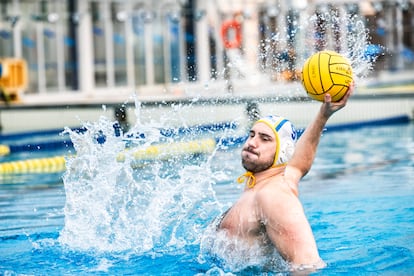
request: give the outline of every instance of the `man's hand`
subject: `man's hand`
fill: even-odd
[[[324,96],[324,102],[321,107],[321,113],[327,118],[328,118],[337,111],[343,108],[346,104],[349,98],[352,94],[354,90],[354,82],[352,82],[347,92],[342,98],[340,101],[336,102],[332,102],[331,99],[331,95],[327,92]]]

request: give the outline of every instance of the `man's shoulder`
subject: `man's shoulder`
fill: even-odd
[[[295,190],[290,188],[290,186],[285,182],[281,181],[279,182],[269,183],[259,191],[258,191],[256,195],[256,199],[257,207],[262,211],[261,215],[265,218],[272,218],[278,220],[286,220],[290,215],[303,211],[302,206]]]
[[[283,176],[275,176],[268,180],[260,189],[257,193],[257,200],[261,202],[265,202],[270,201],[274,202],[275,204],[289,200],[293,196],[297,197],[294,192],[291,188],[289,184],[284,180]]]

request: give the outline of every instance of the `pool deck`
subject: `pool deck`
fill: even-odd
[[[247,118],[246,111],[252,103],[256,105],[262,115],[271,113],[283,115],[293,121],[297,126],[302,127],[306,126],[311,115],[317,111],[320,102],[313,101],[304,93],[300,83],[278,83],[261,80],[248,81],[238,80],[232,83],[230,91],[229,82],[217,81],[202,85],[194,83],[178,84],[144,88],[138,88],[136,94],[127,89],[123,90],[117,89],[116,94],[112,91],[96,91],[92,94],[74,92],[65,94],[58,93],[38,95],[22,95],[20,102],[7,105],[0,105],[0,125],[2,133],[7,133],[36,130],[61,129],[65,127],[77,127],[86,121],[97,121],[101,115],[115,119],[115,110],[123,105],[125,109],[129,124],[134,124],[138,115],[141,122],[160,120],[167,114],[173,117],[185,118],[186,125],[237,120]],[[414,71],[408,71],[391,73],[365,80],[359,84],[347,107],[336,115],[330,120],[331,125],[391,118],[398,116],[407,116],[410,120],[414,120]],[[138,113],[135,107],[136,101],[141,105]]]

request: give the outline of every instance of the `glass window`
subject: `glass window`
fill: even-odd
[[[146,84],[145,61],[146,56],[145,53],[145,29],[146,11],[142,7],[138,6],[136,6],[132,15],[132,25],[134,37],[133,38],[133,44],[135,75],[135,81],[137,85],[142,85]]]
[[[77,14],[76,5],[69,1],[67,13],[67,17],[63,17],[59,22],[61,25],[63,44],[64,66],[64,71],[65,87],[68,89],[78,90],[78,49],[76,35],[77,28],[77,24],[79,19]],[[60,7],[62,14],[65,9],[66,3],[63,1],[59,1]]]
[[[58,70],[61,68],[58,68],[58,49],[59,51],[57,41],[61,35],[57,31],[57,26],[59,19],[59,14],[57,11],[55,3],[49,2],[42,2],[42,20],[38,23],[42,29],[44,58],[45,78],[47,90],[57,91],[58,85]]]
[[[114,56],[115,78],[115,85],[127,85],[126,52],[126,43],[125,22],[127,19],[127,12],[124,4],[116,3],[112,3],[111,8],[113,28],[113,34]]]
[[[173,7],[168,7],[164,16],[165,24],[167,26],[166,30],[166,34],[164,36],[166,45],[164,45],[166,50],[165,63],[166,74],[165,79],[166,82],[179,82],[181,74],[180,61],[181,56],[180,49],[180,39],[181,35],[180,24],[180,13],[178,7],[172,6]]]
[[[155,83],[163,83],[165,82],[164,61],[164,50],[163,46],[164,42],[163,30],[165,27],[162,23],[164,22],[158,16],[158,20],[154,20],[153,23],[153,39],[154,61],[154,71]]]
[[[38,43],[37,38],[36,23],[39,19],[40,9],[38,2],[30,1],[20,1],[21,17],[21,26],[22,34],[21,32],[22,46],[22,57],[26,60],[28,67],[28,87],[27,92],[30,93],[39,92],[38,85],[38,68],[39,68],[37,52]]]
[[[95,79],[95,87],[105,87],[107,84],[107,72],[106,65],[107,61],[106,58],[105,27],[105,14],[103,4],[97,1],[90,3],[90,8],[92,16],[92,27],[93,43],[94,59],[94,63],[95,73],[94,71]]]
[[[13,57],[15,54],[13,48],[14,41],[13,40],[13,27],[16,22],[16,15],[11,13],[11,5],[12,5],[10,1],[2,1],[0,12],[0,57]]]

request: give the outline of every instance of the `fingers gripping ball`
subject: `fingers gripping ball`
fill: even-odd
[[[324,101],[324,93],[330,93],[333,102],[339,101],[346,93],[353,80],[352,72],[352,68],[349,60],[343,56],[333,51],[324,50],[316,53],[309,57],[305,62],[302,69],[302,83],[308,95],[312,98],[319,101]]]

